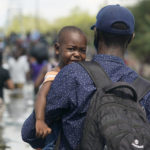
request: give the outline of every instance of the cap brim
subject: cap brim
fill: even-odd
[[[91,30],[95,30],[94,29],[96,25],[95,24],[91,26]]]

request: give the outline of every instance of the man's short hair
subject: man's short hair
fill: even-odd
[[[123,48],[126,44],[126,47],[130,42],[132,38],[132,35],[128,34],[127,35],[123,35],[111,33],[104,32],[99,30],[98,28],[97,31],[99,33],[97,33],[99,36],[99,40],[102,38],[105,43],[108,47],[112,45],[119,46]],[[117,30],[121,29],[119,30],[125,30],[129,27],[125,26],[127,25],[123,23],[117,23],[113,24],[112,28],[119,29]]]

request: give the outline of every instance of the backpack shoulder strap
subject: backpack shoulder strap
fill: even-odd
[[[101,66],[97,62],[93,61],[81,61],[83,62],[78,62],[88,73],[93,81],[96,87],[97,88],[101,88],[99,89],[106,87],[112,83],[112,82],[107,75]]]
[[[132,84],[136,90],[138,98],[138,102],[139,101],[149,92],[150,92],[150,81],[147,80],[139,76],[138,78],[137,76],[137,78]]]

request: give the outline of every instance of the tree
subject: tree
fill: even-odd
[[[37,30],[41,30],[39,31],[44,32],[48,30],[49,26],[49,22],[46,20],[42,18],[39,19],[39,24],[37,25],[36,17],[32,16],[22,16],[20,19],[20,15],[16,15],[12,20],[10,25],[8,26],[7,33],[9,33],[13,31],[13,32],[20,33],[35,30],[33,29],[37,29],[38,26],[39,29]]]
[[[135,17],[135,38],[132,43],[130,49],[143,63],[150,63],[150,31],[150,11],[149,7],[150,5],[150,1],[148,0],[143,0],[138,3],[138,4],[131,8],[131,10],[133,13]]]

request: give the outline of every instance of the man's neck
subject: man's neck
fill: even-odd
[[[124,55],[123,50],[122,51],[120,47],[110,47],[104,46],[100,48],[98,53],[101,54],[110,55],[119,57],[123,59],[124,59]]]

